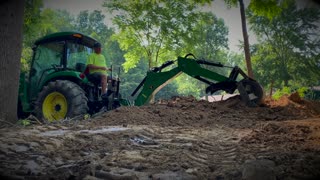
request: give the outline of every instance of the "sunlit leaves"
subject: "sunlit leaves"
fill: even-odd
[[[279,15],[282,11],[282,9],[287,8],[291,0],[252,0],[249,5],[249,7],[253,12],[256,15],[268,17],[270,19],[271,19],[275,16]]]
[[[249,7],[255,15],[264,16],[270,18],[268,19],[272,19],[275,16],[279,15],[281,13],[282,9],[287,7],[291,0],[250,0]],[[226,4],[229,8],[238,6],[239,0],[224,0]]]
[[[105,1],[104,6],[111,12],[115,14],[112,22],[118,27],[119,33],[113,37],[119,42],[121,48],[127,51],[126,58],[129,62],[124,64],[126,70],[130,69],[130,65],[134,65],[142,59],[147,60],[150,68],[157,65],[162,62],[166,61],[171,52],[181,52],[181,50],[186,41],[191,42],[194,34],[193,33],[197,25],[197,22],[202,20],[203,14],[197,10],[197,2],[185,0],[173,1],[155,1],[151,0],[145,1],[114,1]],[[132,51],[140,51],[138,52],[130,52]],[[136,56],[138,54],[141,56]]]

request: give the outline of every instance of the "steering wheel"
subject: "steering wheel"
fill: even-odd
[[[186,57],[183,58],[186,58],[190,56],[191,56],[195,59],[198,59],[191,53],[188,54],[184,56]]]

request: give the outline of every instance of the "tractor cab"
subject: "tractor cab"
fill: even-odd
[[[42,38],[35,42],[34,50],[34,54],[31,66],[29,77],[30,87],[29,91],[30,95],[30,100],[34,100],[37,98],[37,94],[40,89],[47,81],[47,76],[55,72],[75,71],[80,73],[84,71],[87,57],[93,52],[92,49],[93,44],[97,41],[87,36],[85,36],[79,33],[72,33],[64,32],[62,33],[56,33]],[[67,74],[66,78],[69,76]]]

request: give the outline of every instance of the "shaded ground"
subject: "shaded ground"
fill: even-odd
[[[265,159],[273,161],[275,165],[272,170],[277,179],[317,179],[320,175],[320,103],[305,101],[294,95],[282,98],[278,101],[267,101],[263,107],[249,108],[243,105],[237,96],[222,102],[211,103],[204,101],[198,101],[191,97],[178,97],[151,105],[140,107],[123,107],[88,120],[49,125],[37,125],[25,128],[16,127],[0,129],[0,174],[6,177],[32,179],[156,179],[241,179],[243,175],[243,164],[248,160]]]

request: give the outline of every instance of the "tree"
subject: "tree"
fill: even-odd
[[[233,6],[237,6],[239,1],[241,19],[242,29],[244,46],[245,57],[247,70],[248,72],[248,76],[252,78],[254,77],[252,69],[250,51],[250,47],[248,34],[246,24],[245,8],[244,5],[243,0],[225,0],[226,4],[230,7]],[[257,1],[261,1],[259,0],[254,0],[250,3],[254,4],[253,2]]]
[[[39,24],[38,23],[39,33],[39,37],[53,33],[61,31],[69,31],[74,30],[74,26],[71,24],[74,19],[74,17],[64,10],[60,10],[44,9],[41,13],[41,20]]]
[[[212,12],[202,13],[202,18],[197,21],[193,31],[189,33],[192,38],[185,39],[183,44],[184,54],[192,52],[197,58],[204,59],[208,61],[225,63],[227,61],[228,39],[228,29],[224,23],[223,19],[217,18]],[[177,92],[182,95],[192,95],[196,97],[199,97],[204,94],[204,90],[207,85],[200,81],[192,78],[185,75],[181,75],[175,82],[177,85]],[[215,72],[226,75],[226,68],[219,68],[208,66],[204,67]]]
[[[33,44],[37,39],[49,34],[60,31],[67,31],[74,30],[73,24],[71,24],[73,20],[73,16],[66,11],[58,10],[46,9],[40,10],[42,7],[42,0],[27,0],[26,3],[23,31],[23,46],[21,60],[21,71],[25,72],[29,70],[30,63],[32,56],[32,48]]]
[[[87,10],[80,12],[76,19],[76,25],[75,25],[77,29],[82,31],[82,32],[90,34],[94,32],[94,33],[99,34],[105,34],[107,29],[107,27],[104,23],[105,15],[103,15],[101,11],[95,10],[92,12],[90,12]]]
[[[41,20],[41,9],[43,5],[42,0],[26,0],[25,3],[24,13],[23,34],[23,45],[21,59],[21,70],[22,72],[26,72],[29,68],[30,61],[32,54],[32,50],[31,48],[37,34],[39,28],[38,26]]]
[[[103,55],[105,56],[108,63],[119,65],[119,61],[121,62],[118,55],[120,52],[120,59],[123,54],[121,51],[117,42],[112,40],[111,36],[115,33],[113,29],[106,26],[104,23],[105,16],[101,11],[95,10],[91,12],[87,10],[80,12],[73,23],[76,30],[92,37],[102,43],[103,47]]]
[[[137,63],[142,59],[146,59],[150,68],[157,65],[162,62],[175,57],[177,52],[181,50],[182,38],[191,40],[192,38],[190,34],[193,30],[198,20],[203,17],[197,9],[196,4],[188,0],[172,1],[165,1],[157,2],[152,0],[144,1],[122,1],[115,0],[111,1],[105,1],[103,6],[112,12],[116,11],[117,15],[113,19],[113,23],[118,27],[119,32],[112,37],[119,42],[121,49],[126,51],[125,57],[126,61],[123,65],[126,71],[136,66]]]
[[[207,12],[202,14],[202,18],[197,21],[194,28],[192,32],[189,32],[191,37],[187,37],[184,41],[183,46],[185,53],[195,52],[194,54],[199,57],[209,60],[214,60],[219,52],[223,51],[228,49],[228,28],[225,24],[223,19],[217,17],[211,12]]]
[[[252,30],[257,34],[259,44],[256,46],[253,58],[259,77],[264,84],[273,84],[278,87],[290,85],[290,80],[292,84],[309,85],[315,82],[319,79],[320,75],[319,57],[320,41],[318,29],[319,28],[316,23],[320,17],[320,11],[317,9],[297,9],[294,1],[290,1],[283,9],[281,13],[271,19],[265,16],[259,16],[252,13],[248,13]]]
[[[287,4],[287,0],[280,1],[276,0],[251,0],[249,6],[255,15],[263,15],[271,19],[272,19],[272,17],[280,13],[282,11],[281,10],[280,6],[284,6]],[[250,50],[250,46],[247,29],[246,24],[246,20],[245,9],[244,5],[243,0],[224,0],[229,7],[233,6],[237,6],[239,2],[240,10],[241,20],[243,36],[244,49],[245,55],[246,65],[248,72],[249,77],[254,77],[253,71],[252,68]]]
[[[6,0],[0,2],[0,10],[1,14],[0,23],[0,42],[1,40],[0,49],[0,90],[1,95],[0,98],[0,119],[6,121],[11,122],[15,122],[17,119],[17,108],[19,80],[20,65],[20,61],[22,46],[22,33],[23,23],[24,5],[24,1],[16,0]]]
[[[42,0],[26,0],[25,3],[24,15],[23,32],[23,41],[25,45],[31,46],[33,42],[34,39],[32,38],[34,35],[36,30],[37,33],[38,26],[41,20],[41,8],[43,7],[43,3]]]
[[[252,78],[254,78],[253,71],[252,72],[251,58],[250,54],[249,39],[246,24],[246,20],[244,7],[243,0],[239,0],[240,10],[241,18],[242,30],[243,34],[244,46],[245,58],[248,72],[248,76]]]
[[[146,75],[146,73],[148,69],[147,64],[142,61],[140,61],[138,65],[137,63],[137,67],[131,69],[120,76],[121,80],[121,85],[120,92],[122,96],[132,101],[135,100],[131,96],[132,93],[142,80]]]

